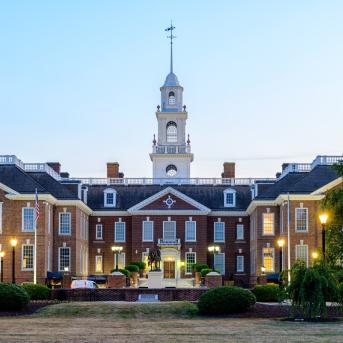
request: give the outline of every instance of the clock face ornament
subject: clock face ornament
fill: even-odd
[[[176,201],[172,199],[170,195],[169,195],[167,199],[163,201],[169,209],[173,206]]]

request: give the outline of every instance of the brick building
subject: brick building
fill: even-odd
[[[229,280],[234,280],[236,284],[243,285],[253,284],[263,271],[268,274],[279,272],[280,266],[285,269],[297,259],[303,259],[310,265],[312,253],[321,247],[321,229],[318,218],[320,201],[328,190],[343,183],[330,166],[342,160],[343,156],[318,156],[311,164],[284,164],[282,172],[272,179],[236,179],[234,163],[225,163],[221,177],[203,179],[190,177],[190,166],[194,157],[191,151],[190,139],[186,134],[186,122],[188,115],[183,100],[183,89],[173,71],[172,59],[170,72],[161,88],[161,105],[157,107],[158,137],[154,137],[151,157],[152,165],[152,178],[131,179],[122,177],[118,163],[108,163],[106,177],[102,179],[71,178],[68,173],[61,173],[59,163],[24,163],[15,156],[10,155],[0,156],[0,250],[5,252],[3,272],[5,281],[12,281],[12,248],[9,241],[14,238],[18,241],[15,251],[15,276],[17,282],[33,281],[35,209],[35,190],[38,192],[40,214],[37,224],[37,279],[43,283],[48,271],[67,272],[74,276],[101,275],[110,273],[116,263],[111,247],[115,245],[123,247],[123,252],[119,256],[119,268],[133,261],[146,261],[150,249],[160,248],[162,257],[161,265],[165,278],[178,279],[192,276],[191,266],[194,262],[213,264]],[[284,239],[283,258],[280,262],[276,241],[280,238]],[[219,247],[221,251],[213,256],[207,251],[210,245]]]

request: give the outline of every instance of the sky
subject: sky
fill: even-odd
[[[236,177],[273,177],[283,162],[310,162],[319,154],[338,155],[343,154],[343,2],[339,0],[237,1],[230,0],[192,1],[112,0],[0,1],[0,154],[14,154],[25,162],[60,161],[63,170],[80,177],[106,177],[106,162],[118,161],[126,177],[152,177],[152,164],[149,157],[152,147],[153,134],[157,133],[156,106],[160,101],[160,88],[169,70],[169,44],[164,31],[172,19],[175,26],[174,71],[184,89],[184,99],[188,112],[187,131],[190,135],[195,158],[191,168],[191,177],[220,177],[223,161],[236,162]]]

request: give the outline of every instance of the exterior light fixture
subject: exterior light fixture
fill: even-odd
[[[0,281],[2,284],[3,280],[3,259],[5,255],[5,252],[4,251],[0,251],[0,267],[1,271],[0,276]]]
[[[115,255],[116,257],[116,266],[115,271],[118,272],[119,270],[118,265],[118,261],[119,253],[120,255],[123,249],[123,247],[119,246],[112,246],[111,249]]]
[[[10,240],[10,243],[12,247],[12,283],[15,284],[15,253],[15,246],[16,248],[18,241],[17,243],[17,239],[14,238]]]
[[[329,217],[327,213],[322,213],[319,215],[319,219],[322,227],[322,246],[323,258],[325,261],[325,247],[326,243],[325,230],[326,225]]]
[[[277,242],[277,243],[279,247],[279,271],[281,275],[283,264],[283,247],[285,243],[284,239],[279,239]]]
[[[212,269],[214,272],[215,268],[215,254],[218,254],[220,251],[220,247],[218,246],[213,245],[208,247],[208,251],[212,254],[213,254],[213,262]]]

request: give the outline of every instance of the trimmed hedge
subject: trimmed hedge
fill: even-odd
[[[118,271],[122,273],[123,274],[128,278],[130,277],[130,271],[126,269],[119,269]],[[111,272],[112,273],[116,271],[116,269],[112,269]]]
[[[137,265],[133,265],[131,264],[127,266],[124,268],[130,272],[139,272],[139,267]]]
[[[145,270],[146,266],[146,263],[145,262],[133,261],[135,262],[130,262],[129,266],[130,265],[134,265],[138,266],[139,270]]]
[[[198,305],[199,310],[201,314],[214,315],[219,315],[235,313],[239,313],[248,311],[255,303],[256,299],[254,295],[251,291],[239,287],[231,286],[225,286],[211,289],[202,295],[199,300]]]
[[[266,285],[257,285],[252,291],[254,294],[258,302],[278,302],[279,294],[279,286],[275,284],[268,284]]]
[[[201,272],[201,276],[204,277],[209,273],[214,271],[215,272],[219,273],[220,275],[220,271],[216,269],[214,270],[210,268],[204,268],[206,269],[202,269]]]
[[[194,270],[196,272],[200,272],[204,269],[209,269],[209,266],[206,264],[198,263],[196,263],[192,265],[192,270]]]
[[[30,302],[30,297],[28,293],[21,287],[14,284],[4,283],[0,283],[0,311],[14,311],[21,310]]]
[[[49,289],[47,286],[38,284],[24,284],[21,286],[29,295],[31,300],[45,300],[49,299],[50,290]]]

